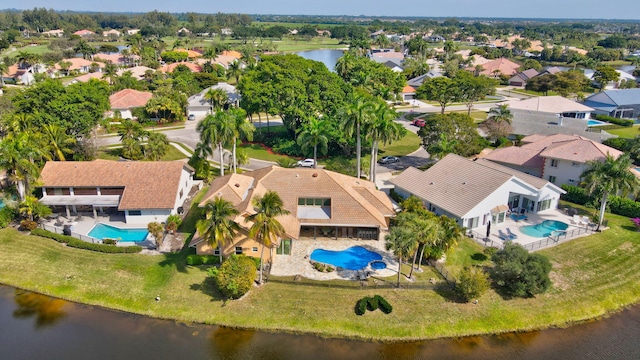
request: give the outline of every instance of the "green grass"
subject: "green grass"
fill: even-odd
[[[274,162],[280,159],[289,158],[291,157],[284,155],[274,154],[268,151],[259,144],[253,144],[245,143],[247,144],[238,145],[238,149],[242,149],[248,154],[249,158],[251,158],[268,161],[272,161]]]
[[[14,52],[5,51],[5,55],[14,56],[15,56],[19,53],[22,52],[30,54],[34,54],[41,55],[48,52],[52,52],[53,51],[49,49],[47,45],[43,45],[29,46],[31,45],[19,48],[17,48],[16,51],[12,51]]]
[[[616,135],[623,138],[634,138],[638,136],[640,136],[640,125],[635,125],[631,127],[623,127],[625,128],[606,130],[606,131],[611,134]]]
[[[379,156],[404,156],[409,154],[415,151],[420,147],[421,143],[421,138],[411,131],[407,131],[407,133],[402,139],[393,142],[388,145],[380,147],[379,152]]]
[[[105,160],[120,160],[120,157],[122,149],[121,147],[114,148],[108,148],[98,151],[97,158]],[[187,156],[177,149],[173,145],[168,146],[166,154],[161,158],[161,161],[168,161],[179,160],[187,158]]]
[[[554,285],[550,291],[535,298],[505,300],[492,290],[480,298],[479,304],[460,304],[447,299],[448,289],[429,290],[361,289],[284,284],[273,282],[254,289],[241,300],[225,302],[206,279],[205,268],[185,266],[185,253],[154,256],[135,254],[104,254],[69,248],[51,240],[23,234],[11,228],[0,230],[0,283],[15,286],[74,301],[157,317],[189,322],[202,322],[244,328],[315,333],[324,336],[387,340],[400,339],[406,340],[531,330],[552,326],[561,327],[583,320],[604,315],[640,300],[640,235],[628,218],[607,214],[611,230],[573,241],[539,252],[549,257],[553,265],[551,276]],[[377,294],[385,297],[394,307],[393,314],[372,313],[359,317],[354,314],[353,307],[358,299]],[[471,242],[463,241],[450,256],[446,265],[452,272],[464,265],[480,261],[472,258],[481,249]],[[421,280],[436,276],[429,267],[415,275]],[[182,227],[192,229],[195,216]],[[395,277],[381,280],[393,282]],[[158,294],[163,301],[154,301]]]

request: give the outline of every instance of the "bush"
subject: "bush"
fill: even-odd
[[[361,299],[356,303],[355,311],[356,315],[364,315],[367,310],[368,298],[366,297]]]
[[[378,302],[377,298],[373,297],[368,297],[367,300],[367,310],[372,311],[374,311],[378,309]]]
[[[219,258],[218,256],[210,255],[199,255],[191,254],[193,255],[188,255],[186,259],[186,263],[191,266],[206,265],[214,265],[219,263]]]
[[[625,119],[615,118],[607,115],[599,114],[595,116],[595,119],[598,120],[618,125],[626,127],[630,127],[634,125],[634,121],[629,119]]]
[[[377,300],[379,309],[383,312],[383,313],[388,314],[392,312],[392,306],[382,297],[378,295],[376,295],[373,297]]]
[[[297,162],[295,159],[289,158],[280,158],[275,162],[279,165],[278,166],[285,168],[293,168],[296,166]]]
[[[403,202],[406,199],[396,192],[394,188],[391,188],[389,191],[389,195],[395,202],[399,204]]]
[[[531,254],[519,244],[514,244],[508,241],[503,249],[496,252],[491,258],[495,265],[492,271],[491,276],[498,286],[503,289],[506,294],[511,296],[526,297],[531,297],[537,294],[543,293],[550,287],[551,283],[549,277],[549,273],[552,267],[550,262],[545,256],[535,253]]]
[[[213,278],[216,285],[223,295],[230,299],[238,299],[248,292],[251,288],[256,276],[256,271],[255,262],[250,258],[246,256],[233,254],[223,262],[219,268],[214,267],[209,270],[209,273]]]
[[[610,196],[608,199],[607,205],[611,213],[628,217],[640,217],[640,203],[629,198],[616,196]],[[592,196],[583,188],[567,185],[562,185],[562,188],[568,192],[560,197],[564,200],[581,205],[599,204],[600,199]]]
[[[116,245],[118,241],[117,239],[112,239],[106,238],[102,240],[102,243],[106,245]]]
[[[17,215],[15,210],[9,207],[6,206],[1,209],[0,210],[0,228],[4,228],[8,226],[13,220]]]
[[[316,262],[315,264],[314,262],[314,267],[317,271],[322,272],[324,272],[325,267],[324,264]]]
[[[568,193],[561,195],[561,199],[570,202],[581,205],[584,205],[590,202],[592,199],[585,189],[577,186],[563,184],[563,185],[560,187]]]
[[[37,228],[37,223],[34,221],[26,219],[25,219],[20,222],[20,228],[24,230],[29,230],[29,231],[33,230]]]
[[[497,250],[498,252],[498,248],[494,247],[486,247],[483,251],[484,254],[488,256],[492,256]]]
[[[489,289],[489,282],[488,275],[481,268],[475,267],[465,267],[460,274],[458,278],[458,282],[456,284],[455,291],[456,295],[465,302],[469,302],[473,299],[477,299]]]
[[[118,247],[109,245],[89,243],[75,238],[73,237],[55,233],[38,228],[31,231],[32,235],[48,238],[58,242],[67,244],[67,246],[82,249],[106,253],[137,253],[142,250],[142,246],[136,246]]]

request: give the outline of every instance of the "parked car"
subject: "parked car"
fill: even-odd
[[[305,159],[297,162],[297,166],[302,167],[313,167],[315,162],[314,163],[314,159]]]
[[[426,120],[417,118],[412,121],[412,125],[420,127],[424,127],[425,125],[425,121]]]
[[[195,114],[189,114],[188,116],[188,120],[191,121],[195,120],[196,118],[195,119]]]
[[[395,163],[399,161],[399,158],[395,156],[385,156],[378,160],[378,162],[381,164],[386,164]]]

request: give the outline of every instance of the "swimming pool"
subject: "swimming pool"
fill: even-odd
[[[360,270],[368,266],[369,263],[376,260],[382,260],[382,256],[376,252],[370,251],[360,246],[356,246],[340,251],[336,251],[320,249],[316,249],[310,254],[310,259],[314,261],[330,264],[348,270]]]
[[[562,231],[568,229],[568,224],[560,221],[552,220],[547,220],[535,225],[522,226],[519,229],[522,233],[529,236],[541,238],[550,236],[555,231]]]
[[[87,235],[99,239],[103,239],[107,238],[112,239],[120,239],[120,242],[139,242],[144,241],[149,233],[147,229],[123,229],[101,223],[96,224]]]
[[[588,119],[587,124],[589,127],[594,126],[598,126],[607,124],[606,122],[595,120],[589,120]]]
[[[528,217],[526,215],[522,214],[512,214],[511,213],[510,218],[515,221],[524,220],[528,219]]]

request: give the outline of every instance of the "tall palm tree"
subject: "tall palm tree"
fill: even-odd
[[[76,139],[72,136],[66,133],[64,129],[58,125],[54,124],[45,124],[43,127],[53,156],[51,156],[59,161],[66,161],[66,154],[70,154],[74,153],[73,146],[76,142]]]
[[[242,74],[242,70],[240,61],[238,60],[232,61],[234,62],[229,63],[227,71],[227,77],[228,79],[235,78],[235,81],[237,84]]]
[[[50,159],[49,155],[44,152],[41,146],[38,146],[32,135],[27,132],[23,132],[10,137],[7,137],[0,141],[0,168],[5,169],[12,180],[17,183],[18,192],[21,201],[25,199],[26,195],[30,193],[31,189],[31,184],[38,178],[40,169],[37,162]]]
[[[510,124],[512,123],[513,115],[509,109],[507,105],[504,104],[490,109],[488,116],[488,118],[492,119],[498,123],[503,122]]]
[[[392,228],[389,234],[385,236],[386,245],[385,245],[386,249],[392,251],[394,255],[398,258],[398,268],[397,287],[399,287],[400,283],[401,268],[403,260],[409,257],[415,249],[415,246],[417,242],[414,234],[409,228],[402,226],[397,226]]]
[[[212,62],[217,56],[217,51],[215,47],[209,47],[204,50],[203,55],[204,58],[209,60],[209,64],[212,64]]]
[[[220,197],[216,197],[213,201],[209,201],[205,204],[204,209],[205,217],[197,221],[196,228],[203,238],[213,248],[219,248],[220,263],[222,263],[223,247],[234,239],[236,232],[240,230],[239,224],[232,219],[239,214],[238,210],[234,208],[232,203]]]
[[[373,115],[372,120],[366,127],[365,131],[367,135],[372,141],[369,180],[375,182],[376,178],[376,169],[379,146],[379,142],[381,142],[385,145],[393,141],[401,139],[402,137],[406,135],[406,130],[402,125],[397,123],[394,121],[398,116],[395,110],[389,107],[386,103],[381,101],[377,104],[373,110]]]
[[[221,110],[228,101],[228,96],[227,92],[222,89],[218,88],[210,88],[204,95],[204,99],[209,100],[212,107],[213,111],[217,111]]]
[[[448,217],[444,215],[438,216],[438,224],[440,232],[436,238],[437,240],[436,245],[445,252],[458,244],[465,236],[464,229],[459,225],[455,219]]]
[[[357,94],[354,100],[349,102],[341,111],[340,114],[341,122],[348,137],[353,136],[355,131],[356,139],[356,148],[357,168],[356,172],[358,180],[361,176],[361,126],[369,122],[371,118],[371,113],[374,105],[366,98],[364,94]]]
[[[587,162],[588,168],[582,175],[584,187],[591,193],[596,192],[602,194],[598,225],[596,231],[600,230],[603,220],[607,202],[609,196],[614,195],[621,194],[625,196],[632,192],[637,191],[640,185],[637,177],[629,171],[633,162],[628,154],[623,154],[616,159],[608,153],[606,158],[603,162],[595,160]]]
[[[223,146],[233,139],[234,131],[234,123],[232,118],[227,111],[218,111],[213,115],[209,115],[197,125],[197,130],[200,134],[200,138],[203,145],[211,148],[210,155],[212,152],[212,148],[215,143],[219,152],[220,176],[224,176],[224,167]]]
[[[335,70],[338,75],[342,77],[346,82],[352,69],[355,58],[354,54],[351,52],[345,52],[343,56],[338,59],[335,66]]]
[[[318,148],[323,155],[328,151],[328,129],[329,125],[326,120],[320,120],[316,118],[311,118],[301,129],[300,133],[298,135],[297,142],[304,153],[308,153],[309,147],[313,147],[313,155],[314,163],[313,168],[315,169],[317,165]]]
[[[166,153],[169,146],[169,141],[166,134],[158,132],[152,132],[147,135],[147,142],[144,148],[145,158],[155,161],[159,161]]]
[[[253,141],[253,134],[256,130],[253,124],[247,120],[247,116],[245,110],[238,108],[233,108],[229,110],[229,111],[233,124],[233,136],[231,141],[233,146],[232,151],[232,164],[234,173],[237,173],[238,158],[237,155],[237,144],[238,140],[244,140]]]
[[[283,216],[289,214],[289,211],[284,208],[283,202],[277,192],[272,191],[268,191],[261,197],[257,197],[253,199],[253,206],[256,213],[247,217],[245,221],[253,223],[249,231],[249,237],[253,239],[262,245],[260,260],[260,273],[259,282],[262,283],[263,275],[263,255],[265,247],[272,248],[272,245],[278,243],[278,239],[285,235],[285,230],[283,226],[277,219],[278,216]]]
[[[145,136],[146,132],[141,124],[129,119],[125,119],[121,121],[120,127],[118,130],[118,135],[120,136],[120,140],[123,141],[126,139],[132,139],[140,141],[141,137]]]

